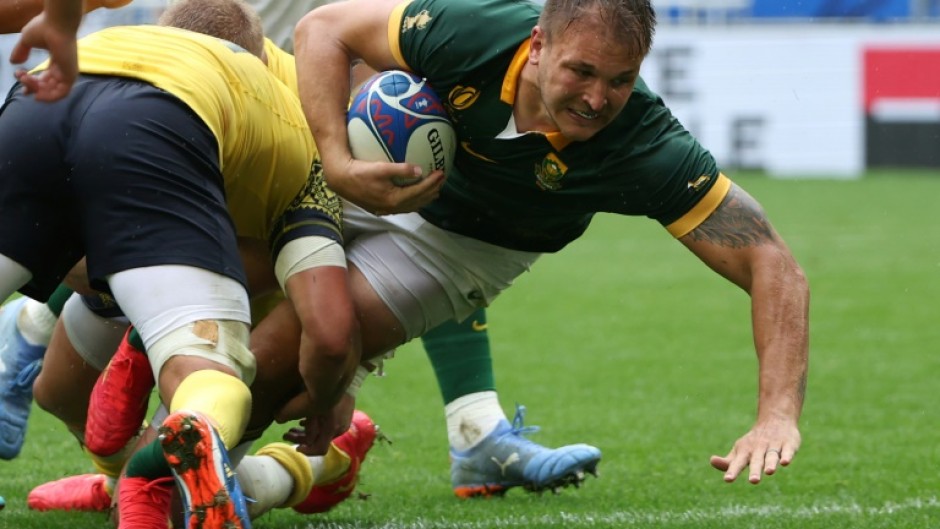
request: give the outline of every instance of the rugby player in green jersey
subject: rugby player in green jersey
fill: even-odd
[[[465,451],[480,444],[486,436],[466,436],[467,430],[491,431],[502,415],[488,413],[498,398],[492,360],[486,311],[481,307],[461,321],[447,321],[423,334],[421,340],[434,370],[443,401],[447,433],[450,446]],[[307,0],[286,2],[282,0],[247,0],[261,15],[267,37],[288,52],[293,50],[294,24],[310,10],[332,2],[328,0]],[[457,474],[452,484],[458,497],[484,495],[506,491],[502,489],[474,487]],[[577,470],[593,470],[600,452],[592,447],[586,451],[578,449],[587,456],[575,465]],[[522,419],[520,414],[516,429],[511,429],[503,444],[519,443],[535,447],[534,443],[521,437]],[[573,475],[570,468],[557,468],[559,481],[549,477],[545,478],[562,485],[581,478],[577,471]],[[373,70],[354,66],[351,87],[364,78]],[[477,457],[487,460],[492,456],[501,457],[500,453],[489,454],[486,450],[479,450]],[[571,456],[570,448],[562,448],[556,454],[558,458]],[[485,412],[481,418],[480,408]]]
[[[297,25],[295,45],[301,101],[324,162],[324,174],[335,191],[365,210],[346,214],[372,220],[364,238],[390,241],[380,249],[388,266],[365,274],[394,276],[416,299],[404,299],[381,289],[365,313],[370,319],[401,323],[400,331],[362,339],[392,347],[446,320],[459,319],[493,299],[543,253],[556,252],[581,235],[597,212],[647,217],[659,223],[709,267],[750,294],[753,334],[759,365],[759,400],[753,428],[737,439],[726,456],[712,456],[710,462],[730,483],[742,473],[754,484],[791,462],[802,442],[798,426],[807,381],[809,285],[801,269],[757,202],[720,171],[712,155],[687,132],[640,77],[640,68],[652,45],[656,17],[649,0],[548,0],[544,6],[517,0],[351,0],[312,11]],[[412,165],[357,161],[350,155],[345,120],[349,63],[360,58],[376,70],[406,69],[426,78],[445,103],[458,134],[459,149],[451,174],[431,173],[413,187],[396,187],[394,179],[421,173]],[[479,469],[471,454],[452,449],[455,473],[473,473]],[[356,255],[356,240],[347,238],[347,255]]]

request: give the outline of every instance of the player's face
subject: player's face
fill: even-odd
[[[625,105],[635,85],[644,56],[629,45],[617,39],[597,17],[584,17],[573,23],[561,35],[554,35],[550,43],[545,39],[545,35],[538,26],[533,33],[532,50],[538,64],[538,85],[545,111],[556,127],[567,138],[574,141],[586,141],[615,119]]]

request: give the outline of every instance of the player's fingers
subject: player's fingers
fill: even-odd
[[[421,208],[432,202],[439,196],[444,177],[442,171],[434,171],[420,182],[410,186],[397,188],[399,192],[395,200],[396,204],[387,211],[380,212],[376,214],[400,213],[416,211]]]
[[[795,456],[798,448],[791,444],[787,443],[783,445],[780,456],[780,465],[785,466],[789,465]]]
[[[741,471],[746,465],[748,459],[740,457],[736,446],[725,456],[712,456],[710,462],[713,467],[725,473],[723,477],[724,481],[729,483],[733,482]]]
[[[445,178],[443,171],[439,170],[435,170],[412,185],[414,191],[421,194],[426,194],[439,192]]]
[[[306,437],[306,432],[304,428],[299,428],[295,427],[290,429],[282,435],[282,439],[289,442],[297,444],[304,441]]]
[[[40,83],[40,87],[35,94],[35,98],[37,101],[48,102],[53,102],[62,99],[69,93],[71,85],[67,83],[56,80],[51,80],[45,83]]]
[[[763,473],[765,462],[768,456],[768,452],[763,449],[758,449],[751,452],[748,465],[749,469],[749,474],[748,478],[749,482],[756,485],[760,483]],[[776,459],[776,452],[770,456]]]
[[[729,455],[729,461],[728,468],[724,476],[724,480],[729,483],[734,481],[742,471],[744,469],[748,466],[749,458],[744,454],[739,453],[736,449]]]
[[[727,471],[730,465],[730,460],[721,456],[713,455],[710,459],[711,466],[716,469],[720,471]]]
[[[24,70],[20,70],[15,74],[16,78],[23,86],[24,93],[28,95],[35,94],[39,89],[39,80],[35,76],[31,75]]]
[[[10,64],[21,64],[26,62],[29,57],[31,49],[31,45],[24,43],[22,39],[17,41],[13,48],[9,57]]]
[[[772,448],[768,448],[764,456],[764,472],[766,475],[770,475],[774,474],[781,459],[781,455],[782,451],[780,449]]]

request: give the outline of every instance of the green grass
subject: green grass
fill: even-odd
[[[727,485],[708,464],[710,454],[724,454],[754,419],[757,365],[752,347],[746,295],[710,272],[652,221],[600,216],[585,237],[560,254],[547,256],[491,307],[489,318],[501,398],[508,414],[516,401],[528,405],[528,422],[545,427],[533,439],[549,445],[588,441],[604,450],[600,478],[556,495],[533,495],[517,490],[498,500],[463,502],[451,497],[442,409],[431,370],[418,343],[404,346],[387,366],[388,378],[368,380],[359,401],[395,443],[375,446],[365,465],[359,490],[369,499],[348,501],[327,515],[306,518],[290,511],[276,511],[255,522],[255,528],[601,528],[612,527],[767,528],[926,528],[940,525],[937,376],[940,372],[940,280],[940,174],[885,173],[856,181],[772,180],[753,175],[736,178],[762,203],[804,267],[812,285],[810,382],[802,424],[803,448],[791,466],[755,487],[743,482]],[[23,456],[11,463],[0,462],[0,492],[7,500],[0,527],[30,529],[104,527],[104,515],[29,512],[23,503],[35,484],[88,469],[75,444],[55,421],[39,410],[33,415]]]

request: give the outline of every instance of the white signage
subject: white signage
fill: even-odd
[[[761,26],[659,26],[652,53],[643,66],[642,75],[679,118],[725,167],[763,169],[776,176],[856,177],[865,170],[865,110],[863,102],[863,56],[866,48],[883,46],[940,47],[940,34],[935,27],[906,25],[892,26],[762,25]],[[933,106],[906,108],[908,112],[937,114]]]

